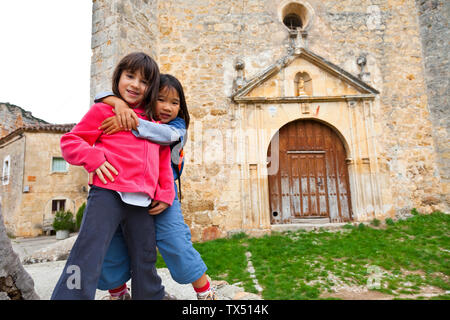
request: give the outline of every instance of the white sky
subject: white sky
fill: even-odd
[[[31,112],[34,116],[53,123],[77,123],[89,108],[90,96],[91,21],[92,7],[92,0],[0,0],[0,102],[9,102]]]

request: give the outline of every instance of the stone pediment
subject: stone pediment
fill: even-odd
[[[373,99],[379,92],[360,79],[330,62],[306,49],[302,48],[299,52],[290,54],[280,59],[275,63],[243,84],[234,91],[232,98],[235,102],[242,103],[302,102],[323,101],[334,101],[354,99]]]

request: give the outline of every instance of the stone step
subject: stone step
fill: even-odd
[[[348,223],[331,223],[327,222],[329,223],[301,223],[281,224],[277,224],[271,225],[271,230],[277,232],[282,232],[302,230],[309,231],[323,229],[331,231],[337,231],[342,230],[342,227]]]
[[[295,218],[297,219],[292,219],[292,223],[299,224],[325,224],[330,223],[330,219],[328,218]]]

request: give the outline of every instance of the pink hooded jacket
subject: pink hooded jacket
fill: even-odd
[[[102,183],[96,174],[94,176],[93,185],[112,190],[123,192],[143,192],[149,195],[152,199],[164,202],[171,205],[175,196],[173,175],[170,160],[170,147],[156,144],[144,139],[137,138],[129,131],[121,131],[112,135],[105,135],[99,128],[103,120],[114,115],[111,106],[103,103],[95,103],[78,124],[69,132],[63,135],[61,139],[61,148],[64,159],[72,165],[83,166],[89,172],[94,171],[107,160],[118,172],[117,177],[113,174],[115,181],[111,182],[107,177],[107,184]],[[139,118],[147,120],[147,117],[138,114]],[[136,109],[137,112],[143,113],[144,109]]]

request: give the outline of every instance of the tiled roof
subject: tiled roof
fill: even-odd
[[[64,133],[69,132],[76,124],[74,123],[70,123],[72,124],[45,124],[25,125],[23,126],[18,128],[7,135],[0,139],[0,144],[1,144],[20,134],[24,132],[47,132]]]
[[[20,128],[18,129],[22,129],[25,131],[41,131],[68,132],[77,124],[73,123],[70,123],[72,124],[45,124],[27,125]]]

